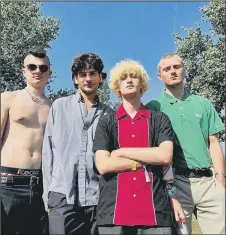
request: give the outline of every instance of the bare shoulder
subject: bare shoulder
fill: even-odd
[[[48,110],[49,111],[51,107],[52,103],[52,101],[47,97],[45,97],[44,101],[44,105],[41,106],[45,109],[43,110]]]
[[[11,100],[21,91],[8,91],[1,93],[1,99],[3,99],[7,101],[7,100]]]
[[[7,91],[2,93],[1,94],[1,106],[7,107],[10,108],[12,103],[14,99],[19,93],[21,91]]]

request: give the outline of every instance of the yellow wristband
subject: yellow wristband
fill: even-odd
[[[136,171],[137,169],[137,165],[136,161],[133,161],[132,164],[132,171]]]

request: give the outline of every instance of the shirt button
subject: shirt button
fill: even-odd
[[[133,180],[136,180],[136,177],[134,177]]]
[[[81,140],[84,142],[85,142],[85,139]]]
[[[132,135],[133,138],[135,135]]]
[[[132,123],[133,124],[134,124],[133,120]]]
[[[136,197],[136,194],[134,194],[133,197]]]

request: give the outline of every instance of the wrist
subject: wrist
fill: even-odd
[[[177,187],[173,186],[167,189],[168,193],[168,195],[172,198],[176,193],[176,188]]]
[[[219,178],[217,177],[225,178],[225,173],[223,172],[215,172],[215,177],[216,177]]]
[[[131,171],[132,169],[132,171],[136,171],[137,169],[137,162],[133,160],[132,163]]]
[[[137,169],[143,168],[144,165],[141,163],[136,161],[137,165]]]

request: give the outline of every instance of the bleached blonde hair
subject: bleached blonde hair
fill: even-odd
[[[183,66],[184,67],[185,67],[184,63],[182,59],[178,54],[174,53],[171,53],[164,55],[160,60],[158,64],[158,69],[157,67],[158,71],[159,74],[160,71],[160,67],[161,69],[160,63],[161,65],[162,60],[170,58],[175,57],[180,61]]]
[[[121,97],[121,95],[119,89],[119,85],[121,78],[123,78],[125,75],[134,74],[140,78],[141,84],[141,95],[142,95],[147,91],[148,87],[148,83],[149,77],[147,72],[142,65],[138,62],[134,60],[127,59],[119,62],[111,69],[110,74],[110,80],[109,84],[110,88],[114,93],[117,97]]]

